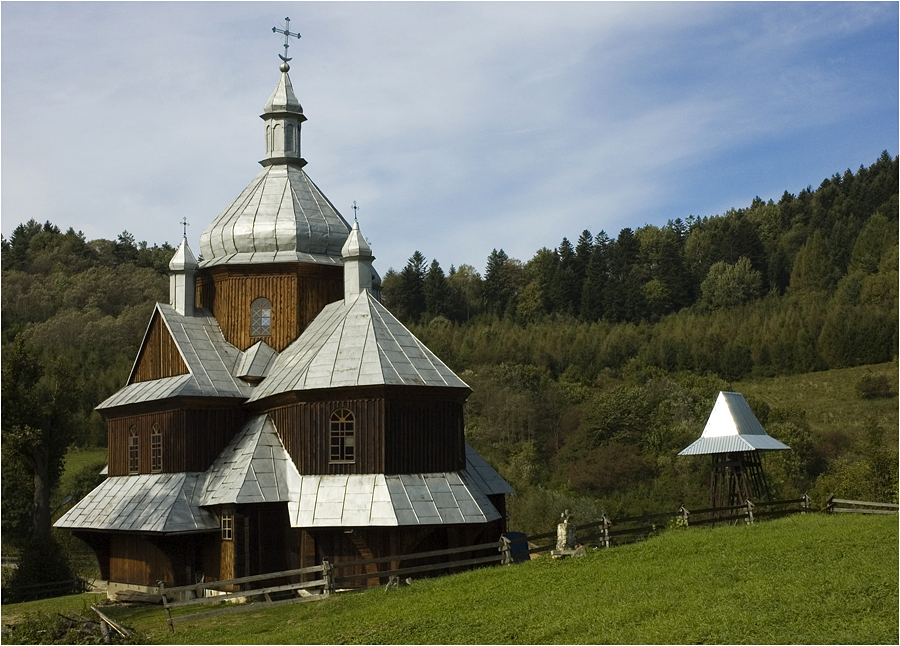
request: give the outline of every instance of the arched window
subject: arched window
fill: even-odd
[[[151,473],[158,473],[162,471],[162,436],[158,424],[154,424],[151,431]]]
[[[332,414],[330,420],[330,462],[353,462],[355,458],[355,429],[353,413],[346,409],[339,409]]]
[[[128,474],[138,474],[140,466],[139,463],[139,436],[135,426],[133,426],[129,429],[128,438]]]
[[[279,152],[283,153],[283,141],[278,141],[283,138],[282,127],[278,124],[273,125],[273,147],[272,154],[279,153]]]
[[[285,152],[294,152],[295,148],[294,141],[294,126],[290,124],[286,125],[285,138]]]
[[[256,298],[251,305],[251,331],[250,333],[252,337],[267,336],[271,335],[271,327],[272,309],[270,301],[265,298]]]
[[[266,155],[270,154],[272,150],[272,137],[271,126],[267,126],[265,131],[266,143]]]

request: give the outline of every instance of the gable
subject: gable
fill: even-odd
[[[188,374],[189,370],[182,357],[175,342],[158,309],[155,309],[152,318],[130,377],[128,384]]]

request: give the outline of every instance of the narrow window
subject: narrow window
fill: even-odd
[[[283,140],[279,142],[279,139],[283,138],[282,127],[276,123],[273,127],[273,148],[272,153],[283,153]]]
[[[270,301],[264,298],[256,298],[251,305],[251,336],[255,337],[260,336],[269,336],[271,332],[271,319],[272,309]]]
[[[229,541],[233,540],[233,522],[234,520],[233,511],[229,510],[223,510],[221,516],[221,534],[222,540]]]
[[[294,143],[294,129],[293,125],[289,124],[286,126],[285,137],[285,152],[292,152],[295,150]]]
[[[354,417],[351,411],[343,408],[332,413],[330,420],[330,462],[351,462],[355,460],[355,436]]]
[[[162,471],[162,438],[160,430],[157,424],[154,424],[151,433],[151,472],[158,473]]]
[[[128,470],[129,474],[135,474],[139,473],[139,437],[136,429],[133,425],[129,430],[128,439]]]
[[[266,143],[266,155],[270,154],[272,150],[272,136],[271,127],[267,126],[265,131]]]

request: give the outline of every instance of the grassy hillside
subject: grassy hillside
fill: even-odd
[[[817,514],[746,526],[671,531],[644,543],[591,553],[584,558],[556,561],[545,558],[520,565],[475,571],[438,579],[415,581],[411,587],[391,591],[373,590],[360,594],[341,595],[326,601],[237,614],[180,624],[174,636],[168,632],[162,609],[110,608],[111,616],[139,630],[152,643],[891,643],[898,641],[898,525],[896,516],[867,517],[829,516]],[[4,608],[4,622],[28,609],[53,607],[44,602]]]
[[[740,381],[733,384],[733,389],[745,395],[761,399],[774,408],[800,408],[806,411],[806,416],[814,432],[846,431],[856,435],[867,419],[876,419],[887,428],[896,429],[900,424],[897,401],[898,381],[898,362],[890,362],[881,364],[761,379]],[[867,375],[888,375],[893,385],[893,397],[863,400],[856,392],[856,384]],[[896,433],[889,434],[896,442]]]

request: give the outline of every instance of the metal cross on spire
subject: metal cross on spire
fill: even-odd
[[[183,237],[186,238],[186,226],[190,226],[185,215],[180,223],[183,225]]]
[[[290,18],[286,16],[284,29],[280,29],[276,27],[272,28],[273,33],[279,33],[283,34],[285,38],[284,47],[285,52],[283,56],[279,55],[282,61],[286,63],[292,59],[287,57],[289,45],[289,37],[294,37],[299,39],[301,37],[299,33],[293,33],[289,31]]]
[[[358,221],[358,218],[357,218],[359,207],[358,208],[357,203],[354,199],[352,207],[354,211],[354,221]]]

